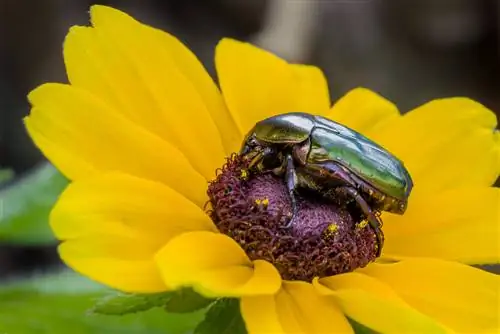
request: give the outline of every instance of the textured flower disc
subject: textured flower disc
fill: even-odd
[[[285,229],[292,212],[289,197],[283,179],[269,174],[248,176],[245,162],[239,156],[235,155],[228,160],[215,180],[209,186],[208,193],[213,209],[211,216],[219,230],[237,241],[252,260],[262,259],[274,264],[284,279],[291,280],[301,280],[311,282],[314,277],[324,277],[351,271],[365,266],[376,258],[377,246],[375,235],[368,224],[363,224],[360,213],[352,206],[347,207],[342,201],[335,203],[326,200],[311,192],[298,197],[298,212],[291,227]]]

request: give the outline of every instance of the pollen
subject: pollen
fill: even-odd
[[[337,224],[335,223],[330,223],[326,228],[323,233],[325,238],[332,238],[337,234],[338,230],[339,229]]]
[[[209,214],[220,232],[229,236],[239,244],[251,260],[265,260],[273,264],[285,280],[298,280],[311,282],[314,277],[323,277],[352,271],[365,266],[376,259],[377,249],[375,234],[370,225],[360,230],[356,228],[363,220],[358,210],[351,211],[348,205],[340,205],[311,194],[297,193],[298,211],[291,228],[285,228],[290,219],[289,214],[292,210],[288,193],[283,178],[270,174],[255,175],[248,173],[245,161],[236,154],[227,159],[216,178],[209,185],[207,192],[211,204]],[[248,175],[245,179],[240,175]]]
[[[269,204],[269,200],[268,198],[265,198],[261,199],[255,199],[255,204],[264,208],[267,208]]]
[[[368,221],[366,220],[362,220],[362,221],[356,224],[356,228],[359,229],[363,229],[368,225]]]
[[[249,177],[249,173],[248,170],[245,169],[241,169],[240,176],[241,179],[245,181],[247,181]]]

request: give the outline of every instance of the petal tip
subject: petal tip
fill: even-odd
[[[90,21],[93,26],[96,27],[100,26],[108,22],[115,22],[119,20],[128,20],[133,22],[136,21],[133,17],[126,13],[120,10],[109,6],[101,5],[92,5],[89,10],[90,16]]]
[[[54,90],[63,89],[69,88],[69,85],[60,83],[48,82],[49,83],[44,83],[38,86],[29,92],[27,96],[29,103],[33,106],[40,104],[43,101],[52,99],[52,94]]]
[[[109,15],[117,13],[124,13],[119,10],[109,6],[98,4],[93,4],[95,5],[91,5],[89,11],[91,18],[95,16],[104,15]]]

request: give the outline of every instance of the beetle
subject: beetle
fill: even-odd
[[[323,117],[301,112],[291,112],[273,116],[257,122],[244,139],[240,153],[248,162],[247,170],[251,173],[265,173],[270,172],[284,177],[292,208],[292,213],[289,221],[285,227],[292,227],[298,210],[295,193],[300,188],[306,188],[320,193],[328,198],[354,200],[375,232],[377,239],[379,257],[384,241],[384,237],[381,228],[382,223],[379,217],[381,210],[402,215],[406,210],[409,196],[413,187],[413,181],[403,162],[382,147],[356,131],[329,119]]]

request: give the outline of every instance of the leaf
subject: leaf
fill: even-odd
[[[132,313],[136,313],[148,310],[157,307],[164,307],[175,292],[162,292],[164,293],[146,294],[125,294],[119,293],[107,296],[98,301],[90,311],[91,313],[110,315],[122,315]]]
[[[355,334],[377,334],[379,333],[369,328],[364,325],[357,322],[349,318],[347,318],[353,329]]]
[[[215,302],[215,299],[209,299],[197,293],[191,289],[186,288],[175,292],[167,302],[165,308],[168,312],[177,313],[189,313],[195,311],[200,310],[206,307]]]
[[[51,164],[45,163],[36,168],[29,174],[12,183],[12,185],[0,190],[0,240],[16,243],[27,244],[46,244],[54,242],[54,237],[48,225],[48,217],[51,209],[60,194],[66,186],[68,182]]]
[[[243,334],[247,333],[243,318],[242,317],[240,312],[239,301],[238,299],[228,299],[224,298],[214,302],[207,312],[203,321],[195,329],[194,334]]]
[[[191,289],[181,289],[181,290],[158,293],[146,294],[114,293],[104,297],[98,301],[90,311],[91,313],[110,315],[121,315],[146,311],[153,308],[162,307],[168,312],[175,313],[190,313],[204,308],[215,301],[206,298],[198,294]]]
[[[14,178],[14,174],[13,170],[9,169],[0,169],[0,184],[4,183],[5,182],[9,181]]]
[[[99,299],[110,292],[107,288],[88,280],[81,276],[69,271],[65,271],[51,275],[34,277],[27,280],[10,282],[0,286],[0,333],[13,334],[108,334],[112,333],[129,334],[184,334],[191,333],[199,322],[203,319],[204,312],[197,312],[189,314],[169,314],[160,308],[153,309],[144,312],[119,316],[109,316],[97,314],[89,314],[88,309]]]

